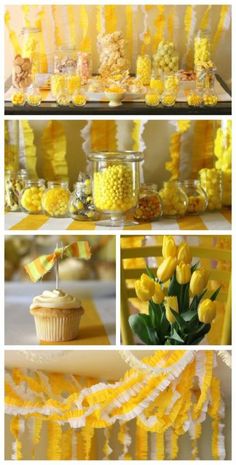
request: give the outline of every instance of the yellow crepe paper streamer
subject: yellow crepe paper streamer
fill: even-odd
[[[194,129],[192,149],[192,177],[198,177],[198,173],[200,169],[205,168],[212,168],[214,164],[214,146],[215,126],[215,122],[208,120],[203,120],[199,121],[192,122],[194,125]]]
[[[165,6],[163,5],[157,5],[156,7],[157,11],[157,15],[155,21],[154,19],[154,24],[156,33],[154,34],[153,41],[153,52],[155,52],[159,44],[163,39],[164,38],[165,20]]]
[[[58,21],[58,12],[57,5],[53,5],[51,6],[52,10],[52,15],[54,23],[54,27],[55,43],[57,48],[61,46],[62,46],[63,42],[62,35],[61,33],[62,29],[59,24]]]
[[[133,52],[133,6],[131,5],[127,5],[125,6],[126,26],[126,36],[127,42],[128,54],[130,61],[132,60]]]
[[[159,460],[164,460],[165,458],[165,451],[164,434],[162,433],[157,433],[156,436],[156,459]]]
[[[90,456],[92,448],[92,442],[94,434],[94,428],[89,426],[90,425],[86,425],[82,430],[81,432],[82,438],[84,445],[84,455],[83,459],[86,460],[90,460],[91,457]]]
[[[80,49],[81,51],[88,52],[91,48],[91,42],[88,30],[89,26],[89,21],[88,16],[87,7],[83,5],[80,5],[79,8],[79,21],[80,27],[82,31],[82,39],[80,45]]]
[[[10,120],[5,120],[4,123],[4,166],[5,170],[11,170],[15,171],[18,170],[19,166],[19,153],[17,139],[18,141],[18,122],[14,120],[8,121]],[[11,130],[14,134],[10,135],[9,125],[11,126]]]
[[[36,166],[37,161],[36,154],[36,147],[34,143],[34,134],[29,122],[26,120],[20,120],[19,123],[19,131],[22,131],[22,133],[24,144],[25,163],[25,167],[29,175],[33,177],[37,177]]]
[[[76,46],[76,23],[75,25],[76,12],[74,6],[75,5],[69,5],[65,8],[67,8],[68,21],[70,38],[70,47],[72,47],[72,48]]]
[[[106,33],[112,33],[116,31],[117,29],[117,22],[116,5],[105,5],[105,12],[104,10],[105,18],[105,23]]]
[[[47,180],[64,179],[68,177],[68,167],[66,157],[66,151],[67,147],[66,138],[63,124],[60,122],[52,119],[44,130],[41,139],[43,158],[43,177]]]
[[[138,460],[147,460],[148,458],[148,433],[136,423],[135,443],[135,452],[136,456],[135,459]]]
[[[167,22],[168,40],[173,42],[174,40],[174,20],[176,13],[176,6],[174,5],[170,5],[169,7],[170,11],[168,15]]]
[[[21,46],[19,42],[16,34],[14,30],[11,28],[10,23],[11,19],[9,10],[6,10],[4,18],[5,22],[5,25],[8,31],[9,36],[11,44],[12,44],[15,55],[20,54],[21,54]]]
[[[19,416],[17,415],[11,419],[10,427],[10,431],[13,436],[15,439],[15,457],[13,457],[17,460],[22,460],[22,444],[19,438],[20,438],[20,422],[21,420]]]
[[[72,428],[71,430],[70,428],[65,431],[62,432],[62,446],[61,448],[62,452],[61,456],[61,460],[71,460],[72,458]]]
[[[194,7],[193,5],[189,5],[187,6],[186,7],[184,17],[184,28],[186,36],[185,42],[187,46],[186,55],[186,62],[187,66],[191,67],[190,59],[192,55],[192,50],[189,43],[192,26],[194,15]]]
[[[97,5],[96,8],[96,27],[97,35],[105,31],[103,31],[102,23],[103,7],[102,5]]]
[[[44,6],[42,6],[36,17],[35,26],[36,27],[40,30],[39,35],[39,51],[40,57],[39,55],[40,66],[38,70],[38,72],[43,73],[47,73],[48,71],[48,63],[46,49],[43,32],[42,30],[43,28],[43,24],[45,24],[46,10]]]
[[[30,27],[31,25],[29,18],[30,9],[29,5],[22,5],[22,7],[21,7],[23,12],[24,20],[25,27]]]
[[[178,179],[179,176],[180,160],[181,145],[182,135],[187,132],[190,127],[191,121],[187,120],[178,120],[176,123],[177,127],[175,132],[171,135],[170,140],[170,148],[169,146],[170,157],[171,161],[166,162],[165,166],[166,170],[170,172],[171,176],[170,175],[170,179]]]
[[[231,8],[229,5],[222,5],[221,8],[220,12],[220,16],[219,20],[217,24],[217,28],[213,36],[212,43],[212,49],[215,50],[217,46],[221,39],[222,34],[224,30],[224,28],[225,20]]]
[[[62,448],[62,431],[61,427],[58,422],[53,421],[49,421],[48,423],[48,427],[47,434],[48,442],[47,459],[50,460],[61,460]]]
[[[140,130],[141,132],[142,122],[139,120],[134,120],[133,123],[133,127],[131,135],[133,142],[133,150],[135,151],[139,151],[140,149]]]
[[[212,5],[208,5],[205,10],[203,14],[199,25],[199,29],[204,30],[208,29],[209,25],[211,11],[212,9]]]
[[[91,134],[91,151],[112,151],[116,150],[117,146],[116,135],[117,131],[116,122],[113,120],[93,120],[92,122],[90,134]]]
[[[35,459],[36,449],[36,448],[40,441],[41,436],[42,424],[43,424],[42,419],[38,418],[34,418],[33,421],[33,427],[32,446],[32,457],[33,461]]]

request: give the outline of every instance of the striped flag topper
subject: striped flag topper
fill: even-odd
[[[43,255],[38,257],[24,267],[29,276],[32,282],[36,282],[42,278],[46,274],[51,270],[58,260],[68,257],[76,257],[82,259],[89,260],[91,256],[91,252],[90,247],[88,241],[78,241],[70,244],[64,247],[55,248],[54,252],[48,255]]]

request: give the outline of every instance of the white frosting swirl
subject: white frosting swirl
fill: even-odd
[[[39,296],[34,297],[30,309],[33,309],[38,307],[55,308],[67,309],[76,308],[80,308],[81,306],[81,302],[75,297],[68,294],[61,290],[57,290],[49,291],[46,290]]]

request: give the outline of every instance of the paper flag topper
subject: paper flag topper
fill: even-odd
[[[88,260],[91,256],[91,252],[89,244],[87,241],[78,241],[70,244],[68,246],[57,248],[55,250],[52,254],[39,256],[34,260],[28,264],[24,267],[29,276],[32,282],[36,282],[40,279],[51,270],[58,260],[67,257],[76,257],[82,259]]]

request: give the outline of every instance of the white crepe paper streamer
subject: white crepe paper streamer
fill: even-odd
[[[223,30],[226,31],[229,29],[231,22],[231,6],[229,6],[229,9],[225,19],[224,24]]]
[[[143,16],[144,20],[143,25],[143,32],[139,34],[140,41],[143,41],[144,40],[144,36],[147,31],[148,27],[148,13],[145,8],[145,5],[143,5],[142,4],[141,9]]]
[[[87,157],[91,150],[91,139],[90,135],[92,125],[92,121],[90,120],[86,122],[85,126],[81,129],[80,133],[82,138],[84,142],[82,144],[82,148],[85,154],[86,158],[86,163],[88,169],[89,165],[88,159]]]
[[[108,428],[104,428],[104,438],[105,436],[106,445],[107,449],[106,454],[103,458],[103,460],[109,460],[109,457],[113,451],[111,447],[110,446],[110,442],[109,444],[110,438],[110,430]]]
[[[25,420],[22,418],[20,418],[19,421],[19,434],[17,439],[21,440],[20,439],[25,430]],[[17,442],[15,439],[12,444],[12,452],[11,459],[13,460],[17,460],[17,450],[16,452],[17,446],[16,447]]]
[[[63,357],[68,354],[69,351],[61,350],[41,351],[34,351],[24,350],[19,352],[25,357],[25,358],[31,362],[35,362],[40,364],[49,361]]]
[[[146,123],[147,125],[148,120],[142,120],[140,125],[139,140],[139,151],[141,152],[145,152],[146,148],[146,144],[144,140],[143,135],[145,128]],[[141,176],[140,177],[141,183],[144,183],[144,172],[143,168],[145,160],[145,158],[141,163],[141,168],[140,172]]]
[[[132,143],[130,135],[131,134],[133,122],[129,120],[125,120],[125,121],[121,120],[117,120],[116,123],[116,134],[117,146],[117,150],[122,151],[128,150],[132,150]]]
[[[119,457],[119,460],[125,460],[125,457],[128,452],[130,446],[132,442],[132,440],[131,436],[129,432],[129,428],[127,424],[125,424],[125,429],[124,438],[123,449],[122,453]]]
[[[196,6],[194,5],[192,5],[192,21],[188,39],[186,46],[186,50],[182,61],[182,65],[185,66],[187,57],[189,53],[191,46],[192,48],[194,33],[197,19],[196,14]]]
[[[131,72],[132,70],[135,74],[136,72],[136,66],[135,57],[137,57],[139,48],[139,38],[138,34],[134,33],[134,29],[135,31],[137,27],[137,19],[138,7],[137,5],[133,5],[133,39],[133,53],[131,59],[132,60],[131,65]]]
[[[105,5],[101,5],[101,33],[104,34],[106,33],[106,29],[105,14]]]
[[[228,351],[218,351],[218,355],[225,364],[230,368],[232,368],[232,356],[230,352]]]

